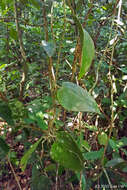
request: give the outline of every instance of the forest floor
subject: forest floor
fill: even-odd
[[[21,169],[19,165],[16,165],[10,162],[9,162],[7,158],[5,158],[5,160],[1,163],[0,161],[0,169],[1,167],[0,174],[0,190],[27,190],[31,190],[30,186],[31,182],[32,172],[32,165],[28,165],[24,172]],[[11,128],[8,127],[7,130],[8,130],[6,134],[6,141],[13,151],[16,152],[16,155],[19,161],[20,161],[24,153],[24,147],[23,143],[19,142],[16,143],[14,139],[14,137],[11,133]],[[59,178],[57,186],[57,190],[77,190],[79,189],[79,185],[77,183],[75,186],[70,183],[66,183],[66,177],[68,177],[64,174],[59,177]],[[4,126],[6,123],[2,121],[0,121],[0,134],[1,136],[4,135]],[[56,183],[55,181],[52,185],[51,190],[56,190]],[[19,131],[18,133],[18,135],[23,132]],[[19,182],[21,189],[19,188],[18,184]],[[45,164],[48,164],[48,160],[47,163]],[[33,190],[35,190],[34,188]],[[18,183],[17,182],[18,180]]]

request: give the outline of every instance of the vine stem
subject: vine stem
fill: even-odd
[[[114,49],[117,42],[115,42],[112,48],[112,52],[111,57],[109,71],[109,78],[111,86],[111,116],[110,127],[109,132],[108,139],[104,148],[104,152],[101,162],[103,164],[104,159],[108,144],[109,140],[111,137],[112,132],[114,125],[114,94],[113,79],[111,73],[111,69],[114,52]]]
[[[28,72],[28,69],[27,60],[28,62],[24,48],[22,37],[22,33],[20,27],[18,16],[18,11],[17,0],[14,0],[14,10],[15,18],[16,28],[18,36],[18,38],[20,49],[21,54],[23,61],[23,66],[22,64],[23,68],[22,78],[20,84],[19,100],[22,100],[25,87],[26,80]]]
[[[108,41],[104,52],[101,58],[97,67],[96,76],[95,82],[91,89],[90,90],[91,94],[92,92],[96,86],[98,82],[99,76],[99,71],[102,64],[102,60],[103,62],[105,55],[106,57],[106,53],[107,53],[111,38],[112,34],[112,30],[114,25],[114,21],[116,12],[116,10],[118,3],[122,0],[117,0],[116,5],[115,3],[113,14],[112,13],[113,17],[111,25],[111,29],[109,35]]]
[[[63,25],[64,29],[63,27],[63,32],[61,36],[61,40],[58,53],[58,56],[56,68],[56,79],[57,81],[59,68],[60,62],[60,58],[63,45],[63,40],[65,35],[66,23],[66,7],[65,0],[61,0],[63,1],[64,15],[64,27]]]
[[[108,139],[104,148],[104,152],[101,162],[103,166],[104,159],[108,144],[109,140],[111,137],[112,131],[114,127],[114,119],[115,121],[114,116],[114,94],[113,79],[114,81],[111,71],[112,64],[114,53],[115,47],[117,43],[117,40],[114,40],[112,47],[111,57],[109,65],[109,71],[108,75],[109,73],[109,78],[111,86],[111,116],[110,127],[109,132]],[[121,5],[123,5],[119,3],[118,16],[119,17],[120,17],[119,12],[121,9]],[[116,30],[116,34],[114,39],[118,39],[117,38],[118,25],[117,24]],[[112,22],[112,28],[114,24],[114,18]],[[116,12],[116,8],[114,11],[114,16]],[[119,2],[123,3],[121,1],[121,0]]]

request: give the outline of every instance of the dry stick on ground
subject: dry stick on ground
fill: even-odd
[[[18,36],[19,43],[20,47],[20,51],[22,56],[23,62],[23,66],[22,64],[23,68],[22,78],[20,84],[19,100],[20,100],[22,101],[25,88],[25,85],[28,71],[27,60],[26,54],[24,48],[23,44],[22,35],[19,23],[18,14],[17,0],[14,0],[14,10],[15,18],[16,28]]]

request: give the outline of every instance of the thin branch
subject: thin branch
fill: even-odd
[[[111,86],[111,119],[109,132],[108,139],[105,145],[104,150],[103,156],[101,162],[103,164],[104,159],[108,144],[109,140],[111,137],[112,132],[114,125],[114,119],[115,121],[114,114],[114,90],[113,83],[113,79],[111,71],[111,68],[113,63],[113,59],[115,47],[117,43],[117,41],[114,41],[113,46],[112,44],[112,49],[110,61],[109,66],[109,78]],[[114,37],[117,37],[117,34],[118,28],[117,26],[115,33],[116,31],[116,36]],[[112,24],[112,28],[114,24],[114,19],[113,17]],[[114,17],[116,13],[116,8],[114,11]],[[119,9],[121,8],[119,5]],[[119,10],[118,11],[119,13]]]
[[[91,4],[92,4],[90,8],[85,16],[83,26],[84,28],[86,26],[86,22],[93,9],[94,5],[93,1],[94,3],[94,0],[92,0]]]
[[[60,58],[63,45],[63,41],[65,34],[66,25],[67,21],[66,14],[66,7],[65,0],[63,0],[64,16],[64,27],[63,32],[61,36],[61,39],[59,47],[58,56],[56,68],[56,80],[57,82],[59,68],[60,62]]]
[[[109,184],[111,190],[113,189],[112,186],[110,179],[106,170],[104,169],[106,168],[102,168],[105,174]]]
[[[49,37],[48,36],[48,24],[47,20],[46,9],[45,5],[43,5],[42,12],[44,23],[45,39],[47,42],[48,40]],[[41,1],[44,3],[44,0]]]
[[[20,47],[20,51],[23,59],[23,68],[22,79],[20,83],[20,90],[19,99],[22,100],[23,98],[23,97],[25,86],[27,75],[28,72],[27,59],[23,44],[22,38],[22,34],[20,28],[18,17],[18,13],[17,0],[14,0],[14,8],[15,18],[16,28],[18,36],[19,43]]]
[[[19,190],[23,190],[22,189],[17,176],[11,163],[9,158],[8,157],[7,155],[7,159],[13,174],[17,183]]]

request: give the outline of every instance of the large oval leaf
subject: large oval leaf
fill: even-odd
[[[79,23],[79,19],[74,15],[73,14],[75,22],[79,30],[80,38],[82,52],[81,53],[81,64],[80,64],[81,66],[79,75],[79,79],[81,79],[88,70],[91,64],[94,57],[95,51],[95,49],[93,41],[88,32],[84,29],[83,28],[80,22]]]
[[[51,151],[51,155],[52,159],[53,159],[58,162],[63,166],[66,168],[71,169],[71,170],[80,172],[83,168],[83,164],[84,160],[81,152],[78,146],[75,141],[72,137],[71,135],[66,132],[59,132],[57,136],[57,138],[56,142],[52,145]]]
[[[88,70],[91,64],[94,57],[94,44],[92,39],[89,34],[86,30],[83,30],[83,44],[82,49],[81,62],[81,66],[79,75],[79,79],[84,76],[84,75]]]
[[[60,104],[66,109],[70,111],[78,111],[91,112],[100,113],[98,108],[97,104],[93,98],[86,90],[79,86],[73,83],[69,82],[64,82],[62,86],[57,92],[57,97]]]

